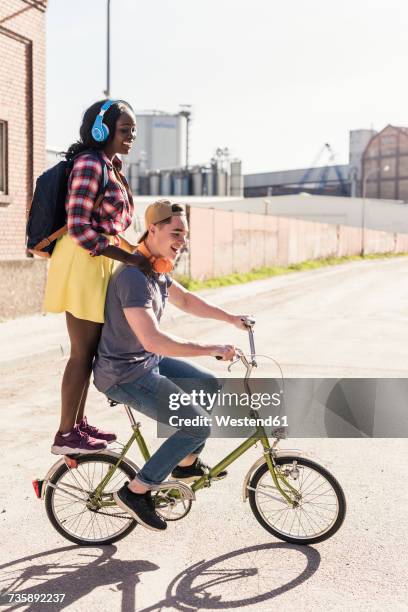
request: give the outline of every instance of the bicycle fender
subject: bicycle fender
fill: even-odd
[[[248,486],[253,473],[263,464],[267,462],[264,456],[262,456],[251,466],[246,475],[243,482],[243,487],[242,491],[243,495],[243,501],[245,502],[248,497]],[[300,457],[305,455],[298,449],[284,449],[275,451],[275,456],[279,458],[280,457],[291,456]]]
[[[64,455],[59,460],[51,466],[44,478],[41,494],[41,499],[44,499],[45,494],[48,483],[54,474],[65,462]],[[125,457],[125,462],[133,468],[136,472],[140,472],[140,467],[127,457]],[[116,459],[119,459],[120,455],[119,453],[109,450],[105,451],[102,451],[101,454],[110,456]]]
[[[55,472],[64,462],[64,456],[61,456],[59,460],[51,466],[44,478],[41,493],[41,499],[44,499],[46,489],[49,481],[52,477]]]

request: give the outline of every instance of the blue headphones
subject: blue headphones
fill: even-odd
[[[115,100],[107,100],[102,106],[94,122],[91,132],[93,139],[97,142],[102,142],[106,141],[109,135],[109,129],[107,125],[103,123],[103,119],[104,115],[109,108],[117,101]]]

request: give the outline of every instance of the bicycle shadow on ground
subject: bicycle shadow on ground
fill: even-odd
[[[239,609],[271,600],[288,591],[297,587],[310,578],[317,570],[320,564],[321,557],[317,550],[311,547],[279,543],[257,545],[236,550],[214,558],[208,561],[201,561],[192,565],[181,572],[171,581],[166,590],[166,598],[150,606],[143,608],[138,612],[158,612],[165,608],[175,609],[184,612],[189,612],[208,609]],[[306,566],[300,574],[282,585],[282,572],[270,573],[267,590],[252,596],[239,599],[235,598],[239,594],[237,581],[242,580],[247,581],[252,577],[259,577],[259,568],[256,562],[240,568],[227,566],[235,563],[238,556],[247,555],[256,557],[257,552],[271,552],[270,569],[277,569],[278,556],[271,553],[277,553],[282,550],[293,550],[305,556]],[[224,584],[228,591],[233,591],[235,597],[229,600],[222,595],[213,594],[211,590]],[[273,581],[281,583],[274,587]]]
[[[43,603],[43,609],[49,607],[54,612],[68,608],[99,587],[109,587],[112,591],[122,591],[121,611],[126,612],[136,610],[136,586],[141,581],[139,577],[141,573],[160,569],[157,565],[146,560],[134,560],[128,561],[112,558],[117,549],[114,545],[101,547],[81,547],[72,545],[32,555],[1,565],[0,594],[11,593],[26,594],[45,593],[60,594],[65,593],[65,599],[61,602]],[[42,558],[54,555],[61,555],[75,551],[80,559],[84,558],[84,563],[75,561],[65,563],[60,557],[57,562],[37,563]],[[37,612],[41,603],[26,603],[11,604],[8,610],[15,610],[24,607],[26,611]],[[22,563],[26,564],[22,570],[11,568]]]

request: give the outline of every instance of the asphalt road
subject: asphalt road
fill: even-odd
[[[34,497],[31,479],[44,476],[54,459],[48,451],[57,420],[60,377],[66,360],[49,351],[40,358],[28,357],[0,370],[2,461],[0,496],[0,526],[2,537],[0,572],[1,590],[23,593],[67,593],[63,603],[15,608],[83,611],[93,606],[99,610],[273,610],[275,606],[281,610],[407,610],[408,491],[404,485],[408,453],[408,443],[402,439],[307,439],[282,441],[282,448],[298,447],[331,470],[342,484],[347,497],[348,513],[342,529],[331,540],[305,548],[285,544],[270,536],[256,521],[241,495],[243,476],[260,452],[254,448],[230,466],[228,478],[197,494],[191,513],[181,521],[171,524],[164,534],[149,532],[139,526],[124,540],[107,548],[79,548],[64,540],[47,521],[43,503]],[[408,260],[360,263],[293,275],[213,294],[214,301],[220,301],[238,312],[253,312],[257,318],[257,352],[271,354],[282,366],[286,376],[406,377],[408,372],[406,353],[408,334],[406,307]],[[245,334],[202,320],[170,317],[164,325],[183,337],[232,342],[245,348]],[[90,394],[88,413],[99,426],[114,427],[122,440],[128,435],[128,424],[123,409],[108,407],[103,397],[93,389]],[[211,439],[203,457],[213,464],[235,446],[234,440]],[[154,423],[143,418],[143,432],[153,448],[157,447]],[[210,359],[201,361],[224,375],[225,365]],[[261,365],[262,375],[277,375],[272,365]],[[27,346],[32,346],[36,331],[27,329]],[[130,453],[138,461],[136,450]]]

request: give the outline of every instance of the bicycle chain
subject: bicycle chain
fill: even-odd
[[[131,516],[127,515],[123,515],[117,514],[114,515],[110,513],[99,511],[101,510],[97,510],[89,508],[87,509],[90,511],[101,515],[105,515],[108,516],[112,518],[131,519],[134,520]]]

